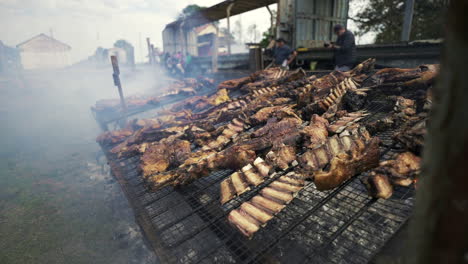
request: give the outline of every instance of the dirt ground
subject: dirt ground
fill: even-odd
[[[141,233],[134,220],[133,214],[119,186],[110,175],[104,160],[99,158],[99,148],[95,140],[99,130],[90,112],[90,107],[97,99],[117,97],[118,93],[112,82],[111,69],[71,69],[67,70],[42,72],[27,72],[17,75],[0,77],[0,121],[1,127],[0,152],[0,259],[2,263],[157,263],[157,258],[144,244]],[[151,87],[151,78],[146,72],[139,72],[141,79],[132,74],[123,77],[124,92],[132,93]]]

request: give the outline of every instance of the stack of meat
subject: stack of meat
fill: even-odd
[[[369,177],[362,179],[372,196],[390,199],[394,186],[410,186],[418,175],[427,115],[431,102],[428,90],[433,83],[438,67],[428,64],[411,70],[395,69],[373,70],[375,60],[368,59],[349,72],[333,72],[320,78],[308,76],[303,71],[285,72],[278,69],[272,69],[257,73],[241,80],[228,81],[221,84],[217,93],[207,97],[194,97],[186,100],[161,113],[157,118],[131,121],[125,130],[108,132],[97,138],[110,158],[140,156],[141,175],[151,190],[156,191],[167,186],[179,187],[205,176],[217,170],[230,169],[234,172],[220,182],[220,204],[229,203],[236,197],[259,192],[228,213],[228,221],[249,238],[292,201],[308,182],[313,182],[318,190],[329,190],[337,187],[352,177],[364,173]],[[394,107],[386,116],[370,122],[373,113],[367,110],[377,96]],[[390,147],[401,150],[402,154],[395,154],[394,160],[381,160],[381,150]],[[381,141],[377,136],[386,131],[395,131],[391,146]],[[236,98],[229,97],[234,89],[243,94]]]

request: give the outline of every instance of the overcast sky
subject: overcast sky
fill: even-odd
[[[149,36],[156,47],[162,47],[162,31],[165,25],[173,21],[184,7],[189,4],[196,4],[208,7],[223,1],[221,0],[0,0],[0,39],[7,45],[14,46],[40,33],[52,34],[55,38],[68,44],[72,47],[71,61],[75,62],[92,55],[98,46],[110,48],[117,39],[125,39],[134,45],[136,52],[136,60],[141,61],[146,54],[145,38]],[[262,8],[241,15],[243,27],[245,31],[249,25],[256,23],[258,31],[263,32],[269,27],[269,14],[266,8]],[[235,16],[231,23],[235,22],[241,16]],[[221,26],[226,24],[223,20]]]

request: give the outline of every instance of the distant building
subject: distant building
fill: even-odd
[[[4,45],[2,41],[0,41],[0,74],[3,73],[13,72],[21,69],[20,59],[19,54],[17,49]]]
[[[207,24],[187,30],[183,30],[180,26],[180,20],[166,25],[166,26],[163,32],[163,47],[164,51],[173,54],[179,51],[183,53],[188,52],[194,56],[211,56],[213,49],[217,30],[215,25],[211,23]],[[221,30],[218,34],[218,53],[221,55],[226,54],[227,48],[227,44],[225,34]]]
[[[127,63],[127,54],[125,50],[122,48],[114,47],[107,50],[108,51],[108,55],[107,62],[110,62],[110,57],[113,56],[117,56],[118,63],[122,65]]]
[[[197,35],[198,56],[211,56],[217,29],[215,25],[210,23],[193,29]],[[227,53],[227,42],[224,33],[220,31],[218,34],[218,54],[222,55]]]
[[[17,45],[17,47],[20,51],[21,62],[24,69],[45,69],[62,68],[70,65],[70,58],[69,56],[71,48],[70,46],[44,34],[40,34],[32,38]]]

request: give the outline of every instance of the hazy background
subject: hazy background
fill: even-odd
[[[146,37],[150,37],[156,47],[162,47],[162,32],[166,24],[174,21],[185,6],[192,4],[208,7],[223,2],[220,0],[0,0],[0,39],[7,45],[14,46],[40,33],[51,34],[57,39],[72,46],[71,55],[72,62],[76,62],[84,59],[93,54],[98,46],[111,47],[116,40],[124,39],[130,42],[135,48],[136,62],[142,62],[147,54],[146,43]],[[248,25],[257,24],[257,30],[261,33],[267,30],[270,25],[269,14],[265,7],[232,18],[232,25],[238,20],[242,20],[243,30],[247,31]],[[350,15],[354,14],[361,6],[365,5],[365,1],[351,4]],[[372,34],[358,39],[358,43],[362,44],[372,42]],[[351,30],[355,29],[354,23],[349,21]],[[227,24],[224,19],[221,23],[222,28]]]

